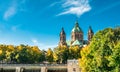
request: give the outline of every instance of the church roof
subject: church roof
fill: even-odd
[[[94,33],[90,25],[89,28],[88,32],[90,33]]]
[[[61,30],[60,34],[65,34],[64,28],[62,26],[62,32]]]
[[[79,24],[77,20],[74,27],[72,30],[72,32],[82,32],[82,30],[79,26]]]
[[[82,42],[78,41],[80,40],[75,40],[72,44],[72,46],[78,45],[82,46],[83,45]]]
[[[69,47],[71,45],[71,41],[68,41],[66,42]]]

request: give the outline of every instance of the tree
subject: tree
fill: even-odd
[[[4,63],[6,59],[6,55],[7,47],[6,45],[0,45],[0,53],[1,51],[0,57],[0,61],[3,62],[4,60]]]
[[[41,55],[42,54],[40,50],[37,46],[33,46],[31,50],[30,48],[29,51],[30,51],[32,56],[30,56],[33,61],[34,59],[34,63],[38,63],[39,62],[39,58]]]
[[[103,30],[96,33],[93,38],[89,46],[86,47],[82,49],[81,53],[80,66],[82,68],[82,72],[119,72],[120,64],[120,53],[119,55],[120,51],[120,28],[114,28],[116,29],[109,28],[107,28]]]
[[[31,46],[20,44],[22,45],[17,46],[9,45],[0,45],[0,61],[6,63],[37,63],[45,61],[45,53],[40,50],[37,46]]]
[[[0,51],[0,61],[3,61],[6,57],[6,52],[1,50]]]
[[[54,49],[54,61],[60,63],[66,63],[68,58],[68,54],[69,50],[67,46],[58,46],[58,47]]]
[[[53,62],[53,52],[49,47],[48,51],[47,49],[46,58],[48,62]]]
[[[39,59],[39,63],[40,62],[46,61],[46,51],[42,50],[40,53],[39,57],[38,61]]]
[[[29,63],[27,62],[31,61],[28,56],[27,48],[23,48],[19,53],[19,58],[18,56],[19,63]]]
[[[80,53],[81,49],[79,46],[72,46],[70,47],[69,48],[69,58],[67,59],[77,59],[81,57]]]

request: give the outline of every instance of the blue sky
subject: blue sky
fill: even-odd
[[[53,48],[53,47],[57,46],[57,45],[59,41],[59,34],[61,30],[61,29],[63,26],[67,36],[67,40],[70,40],[70,37],[71,31],[74,25],[76,20],[78,20],[79,24],[79,25],[82,29],[84,33],[84,39],[87,39],[87,35],[88,27],[91,26],[92,26],[93,31],[96,32],[99,30],[101,30],[108,27],[115,27],[116,25],[120,25],[120,0],[0,0],[0,44],[8,44],[17,45],[21,44],[36,45],[41,49]]]

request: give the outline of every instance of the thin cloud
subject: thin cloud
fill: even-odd
[[[33,45],[38,45],[39,43],[37,39],[32,39],[31,41],[35,44]]]
[[[16,6],[17,5],[13,5],[11,6],[5,11],[4,15],[4,19],[7,20],[11,17],[15,15],[17,11]]]
[[[17,14],[18,11],[25,11],[24,7],[23,9],[22,6],[24,3],[25,5],[26,0],[23,0],[19,1],[13,0],[13,3],[12,1],[9,7],[8,7],[4,13],[3,17],[6,21],[7,20],[12,17],[16,14]]]
[[[58,46],[56,45],[58,44],[54,45],[47,45],[40,42],[36,39],[34,38],[35,39],[31,39],[31,40],[34,46],[35,44],[37,46],[41,49],[47,50],[48,48],[52,48],[52,49]]]
[[[56,6],[54,5],[61,3],[59,2],[55,2],[49,5],[49,7],[51,7]]]
[[[68,14],[73,14],[78,16],[78,17],[87,12],[91,10],[91,7],[89,3],[89,0],[68,0],[64,1],[63,5],[62,3],[63,12],[59,13],[57,16]]]
[[[11,27],[11,30],[15,32],[16,30],[17,32],[17,29],[22,25],[18,24],[20,25],[15,25]]]

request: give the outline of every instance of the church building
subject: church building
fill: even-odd
[[[71,46],[78,46],[82,47],[90,43],[91,40],[94,34],[93,30],[92,29],[90,25],[89,27],[87,35],[88,33],[88,40],[84,40],[84,36],[83,38],[84,35],[82,30],[79,25],[78,21],[77,20],[71,32],[71,40],[70,41],[66,41],[66,34],[64,30],[64,29],[63,27],[60,33],[60,39],[59,46],[64,46],[62,45]]]

